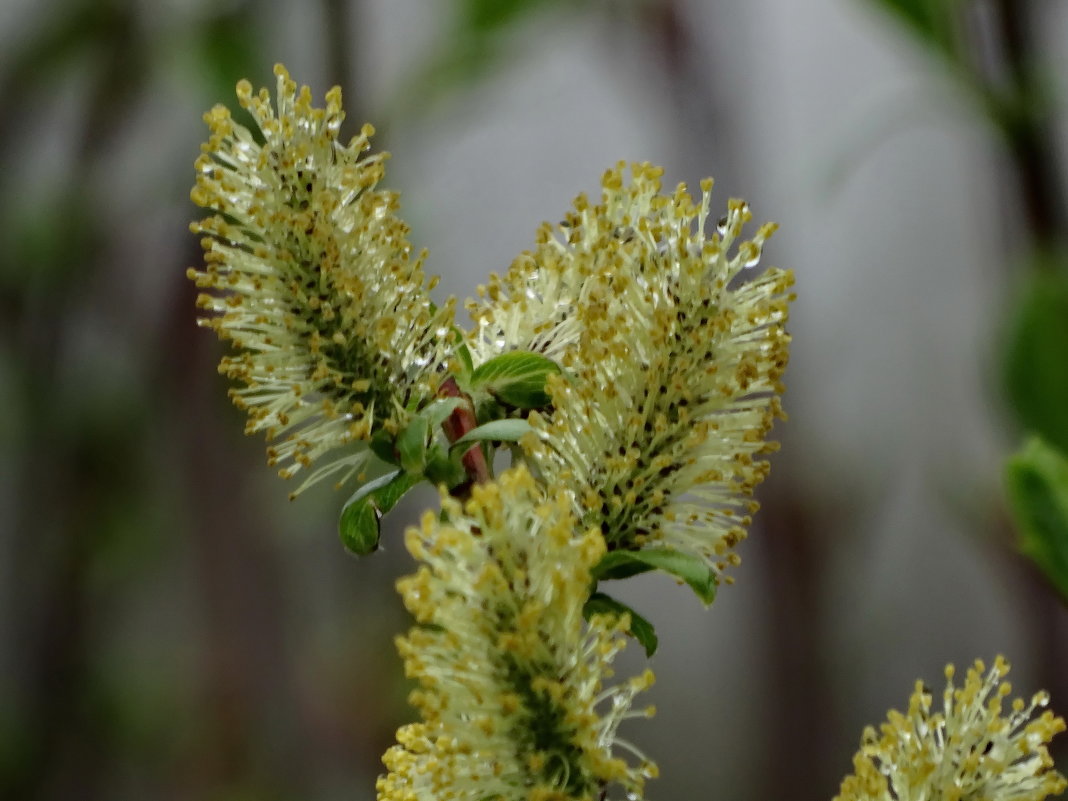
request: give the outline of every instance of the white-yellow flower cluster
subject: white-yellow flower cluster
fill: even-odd
[[[359,468],[364,452],[348,447],[380,430],[393,433],[405,422],[408,408],[432,397],[451,334],[453,306],[433,307],[419,258],[413,258],[406,227],[396,215],[397,195],[375,188],[383,174],[384,154],[365,156],[373,130],[368,125],[346,145],[337,139],[343,116],[340,88],[327,92],[325,108],[314,108],[308,86],[298,89],[283,67],[277,66],[277,111],[265,89],[254,95],[247,80],[237,84],[239,102],[257,122],[255,133],[235,121],[227,108],[219,105],[205,116],[211,134],[198,161],[192,200],[213,214],[191,228],[204,236],[205,268],[189,272],[199,287],[210,289],[197,302],[212,315],[201,321],[234,345],[237,353],[223,359],[219,369],[242,385],[230,392],[236,404],[249,412],[248,432],[263,432],[276,443],[267,452],[287,478],[330,452],[335,460],[316,471],[305,483],[339,472],[343,480]]]
[[[547,497],[524,467],[505,472],[496,483],[477,486],[462,510],[457,502],[445,499],[446,522],[428,512],[421,528],[408,531],[407,547],[422,566],[398,586],[418,624],[398,643],[408,674],[420,683],[412,698],[423,720],[400,729],[398,743],[383,758],[390,773],[378,781],[381,801],[520,799],[543,801],[599,798],[605,788],[615,783],[634,796],[641,793],[644,777],[655,775],[655,767],[638,755],[638,765],[628,763],[617,751],[634,749],[617,737],[617,726],[627,717],[650,714],[651,710],[630,711],[633,696],[653,682],[651,673],[605,688],[613,657],[623,646],[626,617],[615,623],[599,616],[586,623],[581,612],[590,588],[590,569],[604,553],[603,539],[595,529],[582,535],[565,497]]]
[[[780,409],[781,378],[788,358],[789,337],[785,330],[793,274],[775,268],[742,275],[756,265],[774,225],[763,225],[749,242],[739,237],[751,214],[744,202],[733,200],[714,230],[709,230],[710,180],[703,182],[701,203],[695,204],[683,185],[671,195],[661,195],[660,168],[635,164],[628,183],[621,164],[604,175],[600,204],[581,196],[558,228],[542,227],[534,250],[519,257],[503,278],[495,276],[480,291],[482,303],[469,305],[476,324],[472,349],[481,358],[512,349],[538,350],[559,361],[565,372],[550,379],[552,410],[532,417],[535,433],[524,442],[528,460],[548,486],[567,486],[580,522],[600,528],[610,549],[638,549],[651,544],[701,556],[719,572],[738,559],[731,548],[743,537],[755,505],[750,496],[767,471],[767,463],[753,458],[774,448],[765,438]]]
[[[1043,691],[1029,700],[1012,699],[1007,710],[1003,708],[1012,686],[1003,680],[1010,666],[1000,655],[987,673],[981,660],[968,670],[962,687],[955,687],[953,665],[946,669],[947,685],[943,693],[943,710],[932,711],[933,693],[918,681],[905,714],[892,710],[879,731],[869,727],[862,736],[860,749],[854,759],[855,772],[844,780],[835,801],[1038,801],[1062,793],[1068,786],[1064,776],[1055,770],[1047,746],[1054,735],[1065,730],[1064,720],[1045,709],[1049,699]]]

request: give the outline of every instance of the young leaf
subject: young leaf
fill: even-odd
[[[476,419],[480,424],[504,418],[508,416],[508,411],[493,398],[488,396],[479,399],[476,404],[475,413]]]
[[[465,399],[458,397],[447,397],[445,398],[440,398],[427,405],[424,409],[420,411],[419,416],[427,420],[430,431],[437,430],[442,424],[456,408],[465,402]]]
[[[401,466],[409,473],[421,474],[425,466],[427,457],[427,443],[431,425],[426,417],[416,416],[398,436],[396,444]]]
[[[473,360],[469,349],[466,344],[463,331],[458,328],[454,328],[454,334],[456,342],[455,353],[460,363],[461,369],[461,374],[456,377],[461,386],[466,386],[470,381],[471,376],[474,370]]]
[[[715,572],[704,560],[699,557],[671,549],[661,548],[650,548],[634,551],[618,550],[607,553],[592,571],[594,579],[601,580],[621,579],[654,569],[668,573],[685,582],[705,605],[711,604],[715,598],[718,584]]]
[[[471,430],[451,444],[452,448],[480,441],[496,441],[515,442],[527,433],[533,430],[529,423],[525,420],[517,419],[502,419],[488,422]]]
[[[380,536],[380,517],[391,510],[402,497],[420,481],[422,477],[398,470],[382,476],[362,486],[348,500],[342,510],[339,521],[339,535],[346,549],[358,556],[366,555],[377,549]]]
[[[371,553],[377,549],[380,537],[379,516],[372,504],[365,499],[358,502],[347,504],[342,510],[339,521],[339,536],[346,550],[357,556],[363,556]]]
[[[426,479],[435,485],[443,484],[450,490],[468,481],[469,477],[461,461],[458,453],[451,455],[439,446],[434,446],[431,450],[424,472]]]
[[[395,447],[394,439],[385,430],[380,430],[372,437],[369,443],[369,448],[379,459],[388,464],[399,466],[398,456]]]
[[[1006,484],[1011,512],[1018,530],[1020,550],[1033,560],[1068,603],[1068,457],[1037,437],[1033,437],[1006,464]]]
[[[552,401],[545,389],[546,381],[549,375],[561,372],[560,367],[553,361],[539,354],[526,351],[512,351],[492,358],[475,369],[471,377],[472,390],[482,389],[504,404],[523,409],[530,409],[546,406]]]
[[[658,639],[653,626],[648,620],[627,605],[603,593],[594,592],[583,607],[583,617],[588,621],[594,614],[604,614],[616,617],[626,614],[630,616],[630,626],[629,633],[644,647],[647,657],[651,657],[655,652],[658,646]]]

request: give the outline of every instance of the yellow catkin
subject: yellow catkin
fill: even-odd
[[[385,153],[367,154],[372,127],[366,126],[346,144],[338,138],[344,114],[339,89],[329,91],[323,108],[315,107],[308,87],[299,87],[279,65],[274,104],[265,89],[255,94],[247,80],[237,84],[237,99],[257,123],[255,134],[234,120],[227,108],[218,105],[204,116],[210,133],[196,164],[197,178],[190,197],[210,215],[191,226],[203,238],[204,267],[188,271],[191,279],[204,290],[196,302],[207,313],[201,323],[232,344],[235,352],[223,359],[220,369],[237,384],[230,396],[249,416],[247,431],[273,439],[268,459],[288,478],[323,460],[302,486],[327,477],[342,481],[359,472],[368,452],[360,444],[379,430],[398,431],[411,407],[433,397],[441,366],[451,358],[444,333],[452,325],[452,301],[435,310],[419,258],[413,255],[405,224],[396,216],[397,196],[377,188],[384,172]]]
[[[1012,686],[1003,680],[1011,666],[999,655],[989,670],[980,659],[967,671],[962,686],[954,685],[955,670],[951,664],[945,670],[946,683],[940,711],[934,708],[934,696],[922,682],[917,682],[905,714],[892,710],[878,732],[869,726],[862,735],[860,749],[854,758],[854,772],[843,780],[837,801],[956,801],[960,799],[981,799],[985,801],[1039,801],[1062,793],[1068,786],[1064,776],[1053,768],[1048,749],[1051,738],[1065,729],[1065,721],[1045,709],[1049,700],[1045,693],[1037,693],[1028,701],[1017,698],[1004,707]]]
[[[488,798],[557,798],[572,801],[596,798],[604,787],[617,784],[632,795],[640,794],[645,779],[655,774],[655,767],[645,759],[630,764],[615,753],[621,742],[615,731],[624,718],[644,716],[649,710],[631,710],[633,697],[653,684],[651,671],[605,690],[612,660],[622,648],[629,620],[596,616],[587,624],[581,615],[590,587],[590,569],[605,554],[603,540],[595,529],[581,533],[565,495],[547,496],[524,467],[505,472],[497,482],[476,487],[465,506],[445,498],[445,522],[429,515],[421,528],[407,531],[406,546],[423,567],[398,584],[406,605],[421,625],[398,641],[408,675],[420,684],[411,698],[423,720],[398,732],[398,744],[383,757],[389,773],[378,784],[381,801],[437,797],[447,787],[450,797],[475,801]],[[628,743],[620,751],[636,753]]]
[[[504,277],[495,280],[493,303],[468,303],[475,325],[470,347],[480,360],[507,349],[533,349],[561,362],[567,374],[550,378],[552,410],[531,419],[536,434],[523,439],[524,451],[548,484],[565,485],[582,525],[599,527],[613,549],[668,548],[698,556],[717,572],[735,560],[723,557],[745,534],[738,521],[755,511],[750,495],[767,473],[766,462],[755,458],[775,448],[766,440],[774,418],[782,416],[779,398],[791,340],[785,329],[793,274],[779,269],[752,270],[775,226],[765,223],[748,242],[739,238],[751,214],[745,202],[733,198],[719,223],[709,222],[711,180],[703,181],[699,203],[680,185],[670,197],[661,193],[662,169],[648,164],[633,164],[628,181],[622,164],[605,172],[599,204],[581,195],[558,228],[540,231],[535,249],[518,257]]]

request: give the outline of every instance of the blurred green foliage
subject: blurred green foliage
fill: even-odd
[[[1019,452],[1009,459],[1006,468],[1006,483],[1011,511],[1019,531],[1021,550],[1033,560],[1067,603],[1068,601],[1068,457],[1038,437],[1032,437]]]
[[[1029,278],[1028,285],[1018,304],[1008,332],[1005,360],[1005,387],[1017,424],[1030,433],[1028,441],[1019,452],[1009,459],[1006,466],[1006,484],[1010,511],[1018,533],[1020,550],[1033,560],[1064,600],[1068,604],[1068,456],[1068,359],[1068,272],[1058,260],[1047,258]]]
[[[1068,453],[1068,271],[1056,269],[1057,263],[1048,268],[1035,270],[1029,277],[1008,329],[1005,358],[1005,383],[1007,394],[1018,423],[1024,429],[1033,432],[1061,452]]]
[[[952,60],[957,51],[954,35],[959,10],[964,0],[870,0],[875,4],[880,6],[899,18],[920,42],[932,50]]]
[[[1068,450],[1068,256],[1068,223],[1065,192],[1055,146],[1048,86],[1034,41],[1034,10],[1030,0],[982,4],[969,0],[867,0],[897,18],[918,43],[945,62],[967,92],[977,98],[982,120],[999,138],[1014,176],[1015,191],[1004,202],[1021,210],[1025,245],[1017,261],[1028,266],[1024,292],[1008,310],[1009,322],[1001,348],[1003,384],[1015,425],[1030,434],[1029,443],[1006,464],[1009,509],[1019,532],[1019,548],[1036,562],[1054,586],[1064,595],[1068,552],[1068,526],[1064,525],[1064,499],[1068,497],[1068,474],[1058,465]],[[999,63],[987,63],[995,56],[977,51],[961,34],[987,28]]]
[[[431,55],[418,69],[409,87],[401,93],[403,108],[400,113],[411,113],[446,96],[452,92],[485,78],[520,55],[514,49],[515,35],[521,27],[539,16],[566,7],[570,13],[579,13],[590,5],[591,0],[574,0],[570,3],[563,0],[457,0],[453,5],[450,34],[442,39],[445,45]]]

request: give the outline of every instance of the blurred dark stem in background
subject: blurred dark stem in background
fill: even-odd
[[[352,55],[357,49],[353,37],[360,28],[357,17],[360,9],[360,3],[343,0],[325,0],[326,29],[324,33],[328,84],[342,87],[347,121],[350,126],[354,124],[358,127],[367,118],[358,93],[360,82],[355,70],[355,60]]]
[[[1014,179],[1017,201],[1008,196],[1005,205],[1022,209],[1024,253],[1006,253],[1006,264],[1042,269],[1051,264],[1064,271],[1068,254],[1068,196],[1065,191],[1064,175],[1055,136],[1051,100],[1045,84],[1043,52],[1038,45],[1039,14],[1034,0],[991,0],[993,33],[999,38],[992,57],[1001,61],[974,70],[974,79],[987,98],[991,121],[1000,132],[1005,145],[1008,165]],[[1001,532],[1011,551],[1001,560],[1027,600],[1031,614],[1027,616],[1035,630],[1030,640],[1036,645],[1033,657],[1038,685],[1048,690],[1054,699],[1068,699],[1068,643],[1065,639],[1062,602],[1028,561],[1023,560],[1015,549],[1015,533],[1007,527]],[[1068,757],[1068,747],[1063,737],[1053,742],[1054,755],[1061,766]],[[961,54],[961,61],[968,64],[967,54]]]
[[[97,279],[106,268],[96,247],[105,236],[83,193],[101,153],[111,143],[142,87],[145,58],[134,30],[133,9],[117,2],[80,5],[74,16],[99,38],[90,43],[97,63],[87,115],[75,139],[75,169],[62,204],[86,221],[73,229],[86,237],[63,255],[86,258],[72,274],[85,280],[54,280],[34,274],[34,265],[26,265],[24,294],[4,301],[13,311],[4,334],[12,338],[7,347],[32,367],[19,376],[32,439],[21,470],[12,473],[20,483],[14,529],[22,534],[12,544],[14,574],[20,578],[9,607],[20,611],[14,618],[15,653],[21,655],[14,678],[21,730],[17,741],[5,744],[0,773],[0,797],[30,799],[40,789],[50,797],[102,798],[100,784],[108,742],[97,725],[100,708],[90,652],[97,622],[90,576],[106,543],[121,485],[115,474],[125,474],[127,488],[136,487],[138,449],[130,444],[138,435],[136,418],[116,431],[107,419],[93,419],[91,411],[72,407],[78,400],[55,392],[63,383],[61,362],[70,352],[69,330],[61,323],[74,315],[84,298],[98,296]],[[15,66],[3,83],[5,101],[20,108],[27,93],[39,88],[35,68],[61,52],[65,40],[75,33],[62,21],[14,58]],[[18,114],[9,114],[0,126],[0,153],[12,141]],[[72,420],[82,424],[71,434]]]
[[[1037,28],[1040,23],[1033,0],[991,0],[994,32],[999,35],[999,46],[994,56],[1002,61],[991,70],[978,69],[975,81],[985,89],[989,99],[992,120],[1004,136],[1024,213],[1024,223],[1028,228],[1033,246],[1040,253],[1062,253],[1068,243],[1068,221],[1063,173],[1053,129],[1051,100],[1042,71],[1042,52],[1038,46]],[[996,80],[999,73],[1005,76],[1004,82]]]
[[[824,655],[826,641],[822,599],[826,576],[825,544],[819,536],[821,521],[795,480],[787,473],[777,472],[760,491],[762,506],[753,536],[762,568],[771,573],[761,578],[770,595],[762,608],[768,610],[760,637],[762,655],[768,664],[767,679],[759,707],[766,739],[760,751],[763,762],[776,768],[762,772],[762,786],[750,788],[751,798],[808,800],[827,799],[829,789],[836,787],[841,772],[834,759],[836,737],[842,737],[834,721],[834,698]],[[646,7],[645,28],[667,75],[681,128],[689,134],[688,144],[698,157],[711,140],[725,145],[725,152],[736,152],[729,144],[746,134],[730,128],[729,100],[716,94],[721,84],[711,76],[729,73],[728,57],[702,49],[692,33],[691,24],[677,0],[657,0]],[[796,732],[805,730],[804,748],[798,748]],[[729,17],[730,10],[721,2],[721,17]],[[821,726],[806,726],[810,720],[821,720]],[[733,178],[719,173],[717,181]]]

